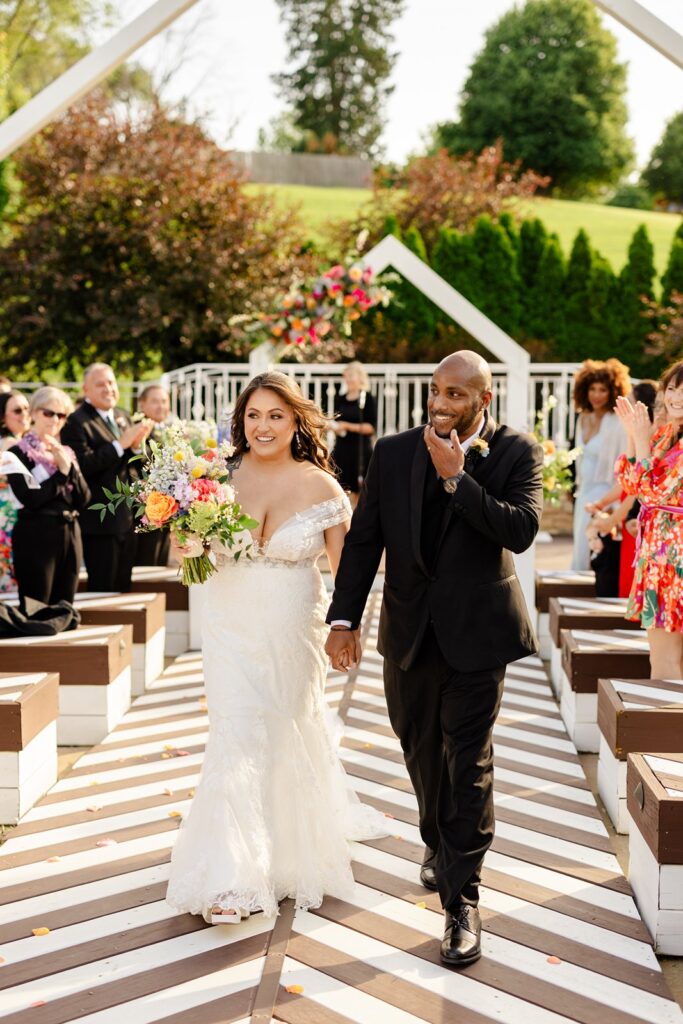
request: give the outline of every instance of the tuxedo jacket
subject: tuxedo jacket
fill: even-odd
[[[92,496],[92,503],[107,502],[103,487],[115,492],[117,477],[128,484],[139,477],[138,462],[129,463],[134,454],[129,448],[121,458],[112,442],[117,438],[94,406],[84,401],[67,419],[61,433],[61,441],[73,449]],[[86,509],[81,513],[81,531],[86,535],[123,536],[133,531],[134,525],[133,514],[123,502],[113,516],[109,511],[100,521],[100,512]],[[121,431],[132,422],[129,416],[123,409],[115,408],[113,412],[115,420]]]
[[[441,651],[449,664],[466,673],[499,667],[537,651],[537,644],[511,554],[525,551],[537,534],[542,510],[542,448],[529,436],[497,424],[488,415],[481,436],[489,444],[486,457],[470,449],[466,455],[465,474],[453,495],[443,501],[443,511],[436,517],[437,537],[430,538],[433,558],[428,566],[423,559],[422,533],[427,473],[436,473],[424,443],[422,426],[381,440],[376,444],[358,505],[346,538],[327,621],[348,620],[358,626],[384,550],[386,554],[384,593],[379,628],[378,651],[405,671],[413,665],[430,621]]]

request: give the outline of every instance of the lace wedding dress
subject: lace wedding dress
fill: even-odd
[[[327,594],[316,561],[324,549],[324,530],[350,519],[350,506],[344,496],[309,507],[280,526],[265,547],[235,561],[233,551],[219,556],[219,571],[204,584],[203,657],[209,719],[209,734],[201,776],[187,819],[183,822],[173,851],[167,901],[176,910],[209,916],[211,906],[276,914],[278,902],[290,896],[302,910],[319,906],[325,894],[347,899],[353,887],[348,841],[387,835],[386,818],[374,809],[361,803],[352,791],[335,750],[323,696],[327,668],[324,650]]]

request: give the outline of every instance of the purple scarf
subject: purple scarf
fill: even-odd
[[[17,442],[17,446],[32,463],[42,466],[50,477],[57,471],[57,466],[55,462],[54,457],[49,450],[33,431],[29,431]],[[63,446],[73,465],[76,464],[76,456],[72,449],[67,446]]]

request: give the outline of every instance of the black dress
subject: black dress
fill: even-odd
[[[67,475],[58,470],[41,483],[39,489],[30,489],[24,477],[16,474],[8,478],[12,491],[22,505],[12,535],[14,572],[22,608],[26,597],[51,605],[64,600],[73,603],[83,556],[79,516],[91,500],[90,491],[77,463],[73,463]],[[30,470],[34,469],[34,462],[16,445],[9,450]]]
[[[352,492],[358,493],[368,465],[372,451],[372,436],[349,431],[345,436],[337,436],[333,452],[333,461],[339,472],[339,480],[343,488]],[[370,423],[376,430],[377,416],[375,398],[369,393],[362,392],[358,399],[350,400],[344,395],[337,396],[335,403],[335,414],[337,419],[352,423]]]

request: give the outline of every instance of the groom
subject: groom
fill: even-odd
[[[421,835],[426,847],[420,878],[424,886],[438,890],[446,913],[441,955],[443,963],[462,967],[481,956],[481,924],[477,906],[482,863],[494,833],[492,731],[501,700],[506,665],[538,649],[510,552],[523,552],[535,540],[542,509],[542,449],[531,437],[495,423],[489,413],[493,385],[488,364],[474,352],[460,351],[441,361],[432,377],[428,405],[430,423],[378,441],[343,550],[327,621],[331,624],[326,650],[335,669],[353,667],[360,659],[359,624],[383,551],[387,554],[378,648],[384,659],[384,683],[390,721],[401,743],[418,804]]]

